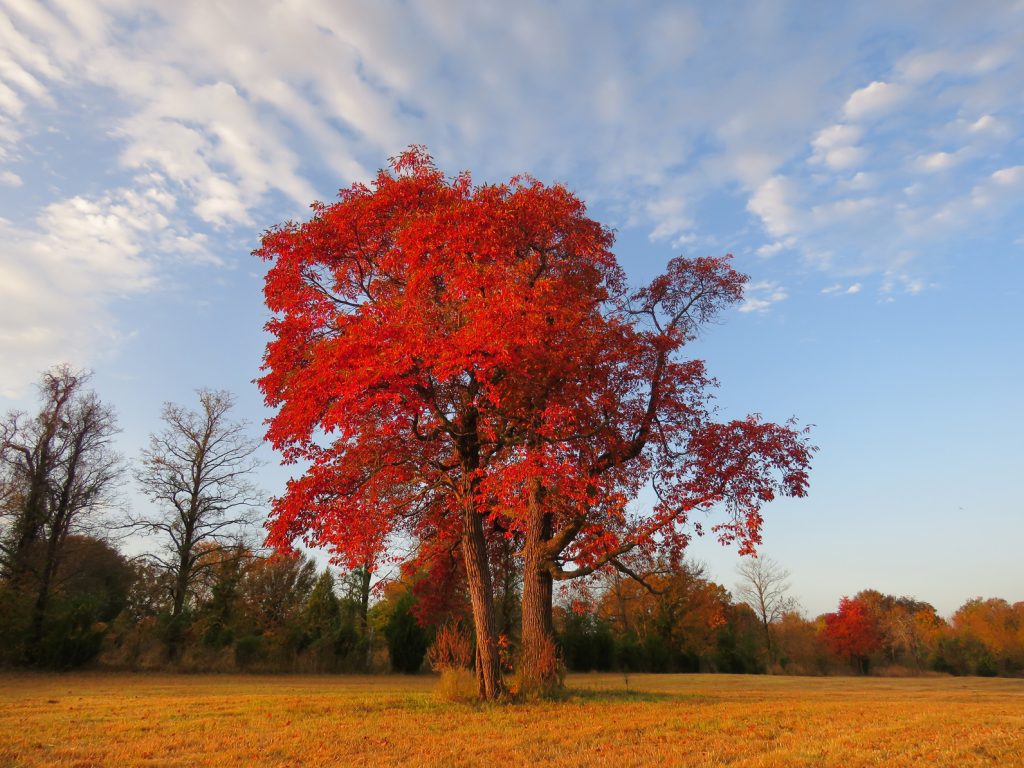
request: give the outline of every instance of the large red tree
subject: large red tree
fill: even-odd
[[[287,461],[307,465],[272,507],[269,542],[284,548],[300,537],[310,545],[331,547],[337,558],[355,565],[384,550],[391,536],[460,543],[477,636],[477,670],[483,698],[502,694],[484,523],[510,514],[500,506],[501,491],[515,486],[538,399],[537,387],[558,384],[593,328],[605,327],[600,305],[623,285],[607,230],[585,216],[584,204],[563,188],[520,177],[504,185],[474,186],[466,174],[447,180],[421,148],[413,148],[393,160],[390,171],[381,171],[372,186],[353,185],[332,205],[316,204],[310,221],[284,224],[267,232],[257,253],[270,262],[264,297],[273,314],[260,387],[274,413],[266,435]]]
[[[494,697],[501,692],[485,531],[523,540],[522,681],[528,689],[552,674],[551,613],[553,583],[613,567],[636,576],[630,563],[643,555],[678,558],[699,521],[691,521],[692,512],[722,506],[728,511],[715,528],[721,538],[751,549],[759,539],[761,505],[778,494],[803,495],[811,450],[800,430],[751,417],[723,423],[715,421],[704,364],[681,353],[703,325],[741,297],[745,278],[724,258],[674,259],[665,274],[631,294],[611,250],[612,233],[586,216],[583,203],[562,187],[520,178],[499,186],[473,186],[467,174],[446,180],[423,151],[413,147],[379,174],[373,186],[343,189],[339,203],[316,206],[311,221],[271,229],[257,253],[273,262],[266,281],[266,302],[274,314],[260,387],[276,412],[267,435],[288,461],[308,463],[308,470],[274,504],[270,540],[283,547],[299,537],[356,563],[385,548],[390,535],[411,536],[432,552],[458,541],[475,619],[481,696]],[[653,508],[637,514],[630,505],[646,487],[658,494]]]

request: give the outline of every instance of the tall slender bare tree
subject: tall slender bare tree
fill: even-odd
[[[770,664],[777,662],[777,652],[771,630],[772,624],[782,619],[784,614],[798,609],[799,605],[797,600],[789,594],[790,584],[788,580],[791,574],[767,555],[745,558],[736,569],[740,579],[736,589],[736,597],[751,607],[757,615],[762,625]]]
[[[142,451],[136,477],[142,491],[155,505],[151,514],[132,516],[131,528],[164,540],[163,551],[149,556],[169,576],[171,609],[166,636],[168,655],[173,661],[179,657],[192,589],[209,565],[230,555],[253,524],[264,497],[251,478],[260,463],[255,454],[260,442],[247,434],[247,423],[230,418],[235,399],[229,392],[200,389],[198,411],[166,402],[162,413],[165,429],[150,436],[149,446]]]

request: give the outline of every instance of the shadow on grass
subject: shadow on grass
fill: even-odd
[[[705,695],[672,693],[638,689],[584,688],[567,688],[564,696],[568,700],[577,700],[591,702],[605,702],[616,703],[639,702],[662,703],[674,702],[679,703],[694,703],[708,701],[712,698]]]

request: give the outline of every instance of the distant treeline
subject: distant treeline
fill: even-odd
[[[205,556],[203,578],[195,584],[185,612],[174,620],[171,592],[163,572],[142,560],[129,561],[108,544],[93,538],[71,535],[39,639],[32,634],[33,593],[5,581],[0,587],[0,658],[4,664],[68,669],[88,664],[127,669],[177,669],[193,671],[324,672],[419,672],[438,628],[451,624],[469,628],[469,607],[456,588],[443,612],[421,610],[433,601],[435,585],[420,584],[413,573],[386,586],[375,597],[365,570],[319,572],[307,557],[265,557],[242,547]],[[970,600],[946,622],[929,603],[867,590],[841,602],[839,610],[810,620],[794,610],[765,625],[752,606],[734,600],[728,589],[705,578],[698,567],[686,566],[652,580],[654,591],[628,578],[609,576],[593,585],[589,598],[556,608],[556,634],[565,666],[571,671],[776,673],[817,675],[858,673],[913,674],[931,671],[965,675],[1020,675],[1024,670],[1024,602],[1011,605],[1001,599]],[[517,638],[504,633],[507,670],[512,670]],[[507,615],[501,623],[508,633],[516,626],[517,616]],[[173,637],[179,646],[173,658],[168,651]]]
[[[917,674],[929,671],[965,675],[1019,675],[1024,673],[1024,601],[1012,605],[1001,599],[970,599],[947,622],[930,604],[908,597],[897,597],[868,589],[841,600],[837,611],[809,619],[791,607],[765,623],[758,601],[736,602],[724,587],[704,578],[699,568],[685,567],[662,578],[656,595],[635,582],[615,577],[599,597],[562,615],[560,638],[568,669],[666,672],[767,672],[810,675],[862,673]]]
[[[162,413],[164,427],[130,467],[111,447],[118,430],[114,412],[85,387],[89,376],[61,366],[43,374],[37,414],[8,413],[0,423],[0,666],[68,669],[90,664],[118,668],[205,671],[343,672],[463,668],[473,660],[471,609],[458,556],[424,568],[414,556],[394,581],[374,584],[369,566],[321,571],[304,555],[267,555],[252,545],[263,495],[253,484],[256,443],[230,414],[234,399],[228,393],[200,390],[198,410],[167,404]],[[712,581],[694,564],[645,563],[643,574],[601,570],[556,607],[554,621],[560,663],[569,670],[823,674],[838,673],[1021,675],[1024,671],[1024,604],[995,599],[967,601],[947,622],[929,603],[868,590],[841,601],[836,611],[811,620],[802,615],[789,592],[788,573],[767,557],[743,559],[735,592]],[[495,536],[490,557],[501,659],[507,673],[514,672],[519,639],[522,578],[519,540]],[[125,509],[120,492],[129,474],[152,503],[146,511]],[[127,556],[117,542],[130,542],[150,549]]]

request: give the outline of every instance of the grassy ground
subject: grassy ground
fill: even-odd
[[[0,675],[0,767],[191,766],[687,766],[1024,766],[1024,680],[944,678],[885,679],[635,675],[628,682],[616,675],[571,676],[567,701],[526,705],[486,706],[441,703],[432,692],[435,681],[428,677],[311,677],[72,675]]]

